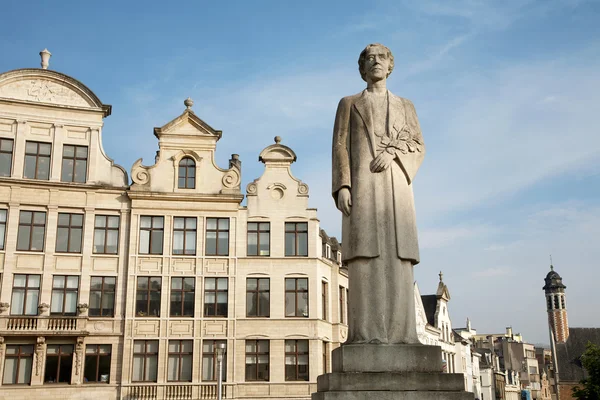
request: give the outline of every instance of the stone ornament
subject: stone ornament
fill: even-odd
[[[37,337],[37,341],[35,349],[36,357],[36,376],[39,376],[42,370],[44,358],[45,348],[45,337]]]
[[[0,313],[5,312],[9,309],[10,305],[8,302],[3,302],[1,303],[0,304]]]
[[[75,374],[79,376],[82,363],[84,348],[84,338],[82,337],[78,337],[75,351],[76,363]]]
[[[44,314],[49,311],[50,305],[46,303],[41,303],[38,307],[40,314]]]
[[[87,303],[81,303],[77,305],[77,309],[79,313],[79,314],[83,314],[87,311],[89,307]]]

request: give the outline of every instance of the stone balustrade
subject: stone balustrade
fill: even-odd
[[[154,384],[124,385],[123,392],[123,398],[134,400],[180,400],[203,399],[217,399],[217,383],[211,384],[178,383],[180,384]],[[231,386],[223,383],[223,398],[228,399],[233,398],[233,391]]]

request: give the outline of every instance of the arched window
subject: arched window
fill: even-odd
[[[191,189],[195,189],[195,163],[193,159],[188,157],[183,157],[179,163],[178,178],[178,188]]]

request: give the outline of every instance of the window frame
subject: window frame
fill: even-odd
[[[10,315],[21,316],[39,316],[39,311],[40,291],[42,284],[41,280],[42,278],[41,274],[13,274],[13,280],[11,298],[11,311]],[[23,291],[23,298],[24,298],[22,310],[20,314],[13,314],[14,299],[15,289],[19,291]],[[36,310],[35,314],[27,314],[26,311],[29,298],[28,293],[30,291],[37,291],[37,303],[35,309]],[[26,276],[25,286],[15,286],[15,278],[18,276]],[[38,287],[29,287],[29,281],[31,276],[38,276]]]
[[[249,221],[247,224],[247,256],[260,257],[270,257],[270,242],[271,238],[270,231],[270,222],[258,221]],[[268,234],[267,245],[268,245],[266,254],[261,254],[261,234]],[[256,236],[256,254],[251,254],[250,249],[250,238],[251,234]],[[267,229],[261,229],[261,225],[267,224]],[[251,224],[255,224],[257,228],[253,229],[250,228]]]
[[[19,215],[18,229],[17,236],[17,244],[16,251],[44,252],[45,246],[45,240],[47,220],[47,213],[44,211],[20,210]],[[43,231],[41,247],[39,250],[32,250],[32,241],[35,227],[43,227]],[[29,235],[27,244],[27,248],[19,247],[19,232],[22,227],[29,227]],[[24,213],[31,213],[31,223],[21,223],[21,217]],[[35,218],[36,214],[44,214],[44,224],[35,223]]]
[[[167,382],[192,382],[194,369],[193,362],[193,340],[187,339],[169,339],[167,345]],[[191,370],[189,379],[181,379],[182,371],[182,363],[183,357],[190,357]],[[171,356],[177,357],[177,372],[176,374],[178,379],[172,380],[168,378],[169,365],[171,361]],[[183,342],[191,343],[192,347],[192,352],[183,352]],[[171,352],[170,346],[172,342],[178,342],[178,352]]]
[[[2,137],[0,137],[0,157],[5,154],[8,154],[9,160],[9,169],[8,174],[3,174],[1,170],[0,171],[0,177],[12,177],[13,167],[14,143],[14,139],[10,138]],[[11,150],[9,151],[3,150],[3,142],[8,142],[10,141],[11,143]]]
[[[228,309],[229,303],[228,299],[229,279],[226,277],[206,277],[204,280],[204,302],[203,317],[212,318],[212,317],[223,318],[228,318]],[[220,315],[218,310],[219,308],[218,293],[226,293],[227,299],[224,315]],[[215,280],[214,289],[207,289],[206,282],[209,280]],[[214,293],[214,303],[207,302],[206,298],[208,293]],[[225,281],[227,285],[226,289],[219,289],[219,281]],[[214,315],[209,314],[207,306],[210,305],[214,306]]]
[[[159,359],[160,345],[159,340],[143,340],[134,340],[132,370],[131,376],[132,378],[132,382],[157,382],[158,378],[158,365]],[[147,376],[147,372],[146,364],[150,357],[156,357],[157,362],[156,365],[157,370],[156,373],[156,380],[149,380]],[[143,380],[133,380],[134,373],[133,368],[135,368],[135,359],[136,355],[143,359],[142,367],[143,373]],[[144,353],[136,353],[135,346],[136,342],[144,342]],[[157,346],[157,352],[148,352],[148,346],[151,342],[155,342]]]
[[[285,242],[284,249],[285,257],[308,257],[308,222],[304,221],[285,221],[285,227],[284,231],[285,235]],[[294,234],[294,250],[293,254],[288,254],[287,248],[288,238],[288,234]],[[300,238],[302,234],[306,235],[306,248],[305,250],[306,254],[300,254],[301,252],[299,250]],[[303,230],[298,227],[303,224],[306,228]],[[294,226],[293,230],[289,229],[290,224]]]
[[[180,159],[178,165],[178,174],[177,185],[178,189],[195,189],[196,177],[196,163],[194,159],[189,156],[185,156]],[[192,179],[193,184],[191,187],[187,184],[189,179]],[[184,184],[182,187],[180,180],[184,178]],[[182,165],[183,162],[188,162],[188,165]],[[182,168],[185,172],[182,177]],[[190,172],[193,174],[190,177]]]
[[[63,144],[62,160],[61,165],[61,182],[76,183],[86,183],[87,181],[88,168],[89,146],[76,145],[72,144]],[[85,171],[83,181],[75,180],[75,174],[77,162],[83,160],[85,163]],[[65,167],[65,160],[72,160],[73,163],[71,169],[71,180],[64,179]],[[65,155],[66,147],[73,147],[73,157],[65,156]],[[85,158],[78,157],[78,151],[83,148],[87,149]]]
[[[137,276],[136,283],[135,315],[135,317],[154,318],[160,317],[161,312],[162,280],[162,276]],[[146,306],[145,310],[138,310],[138,295],[140,292],[143,293],[145,292],[147,296],[146,302]],[[150,314],[150,310],[152,299],[152,293],[158,293],[158,303],[157,314]],[[147,280],[147,288],[139,288],[140,280],[145,280],[143,279]],[[152,281],[158,278],[159,284],[158,289],[152,287]]]
[[[88,316],[93,318],[98,317],[114,317],[115,313],[116,293],[117,277],[113,276],[90,276],[90,299],[89,303],[90,307],[88,310]],[[100,315],[90,315],[92,301],[91,300],[93,293],[100,293]],[[110,315],[104,315],[103,312],[103,307],[102,307],[105,294],[108,295],[112,294],[113,299],[112,304],[112,311]],[[92,289],[92,283],[94,278],[102,279],[102,284],[100,290]],[[110,291],[111,290],[105,290],[106,279],[114,279],[114,290]]]
[[[34,355],[35,351],[35,346],[32,344],[7,344],[4,353],[4,364],[2,381],[2,385],[31,385],[31,380],[34,367],[33,362]],[[28,382],[18,382],[19,374],[19,370],[21,366],[21,359],[29,357],[31,358],[31,370],[29,375]],[[7,372],[6,363],[9,358],[17,358],[16,366],[16,370],[15,374],[17,381],[13,383],[5,383],[5,375]],[[9,354],[8,347],[18,347],[18,352],[15,354]],[[21,350],[25,347],[31,347],[31,353],[25,353]]]
[[[139,239],[138,254],[149,255],[163,255],[164,251],[164,216],[160,216],[140,215],[139,235]],[[152,244],[153,232],[160,231],[161,233],[161,245],[160,252],[152,252]],[[146,252],[142,251],[142,231],[148,231],[148,251]],[[150,228],[142,227],[142,220],[145,218],[150,218]],[[155,221],[159,220],[159,218],[162,222],[162,227],[158,228],[154,228]]]
[[[259,340],[253,339],[251,340],[245,340],[244,346],[245,348],[245,382],[259,382],[263,381],[268,382],[270,381],[270,340]],[[259,362],[259,356],[266,356],[267,362],[267,375],[265,379],[259,379],[259,366],[261,365]],[[248,365],[254,365],[256,368],[256,373],[254,378],[250,379],[248,377]],[[267,343],[267,352],[259,352],[259,342]],[[247,346],[249,342],[253,342],[256,350],[255,352],[248,352]],[[256,356],[256,362],[253,364],[248,364],[247,360],[249,356]]]
[[[195,288],[196,286],[195,277],[183,277],[171,277],[171,286],[169,306],[169,313],[170,317],[183,318],[193,318],[195,314]],[[172,313],[174,309],[174,305],[173,295],[179,293],[180,293],[181,297],[181,314],[177,315]],[[191,315],[185,314],[186,306],[185,307],[186,299],[185,293],[192,293],[192,310]],[[186,289],[185,284],[185,279],[191,279],[193,283],[193,289]],[[173,282],[176,280],[181,280],[181,289],[175,289],[173,286]]]
[[[6,230],[8,222],[8,209],[0,209],[0,251],[4,251],[6,246]],[[4,213],[4,215],[2,218],[2,213]]]
[[[217,355],[217,351],[218,345],[224,343],[225,345],[225,350],[223,356],[223,373],[222,378],[223,382],[226,382],[227,370],[227,340],[221,339],[217,340],[211,339],[202,339],[202,361],[201,382],[216,382],[218,377]],[[212,366],[211,372],[212,370],[213,379],[205,379],[204,374],[204,364],[206,359],[210,359]],[[212,342],[212,351],[210,352],[205,351],[204,346],[207,342]]]
[[[44,363],[45,365],[43,381],[43,384],[62,384],[66,383],[70,384],[72,379],[73,357],[75,353],[75,346],[72,344],[50,344],[46,346],[46,351]],[[69,378],[68,382],[60,382],[61,358],[70,356],[70,365],[71,369],[69,372]],[[46,382],[46,375],[48,371],[48,361],[53,358],[57,358],[56,381],[52,382]],[[54,354],[52,353],[48,353],[48,348],[52,346],[58,347],[58,353]],[[71,346],[71,353],[63,353],[62,351],[65,346]]]
[[[323,321],[327,321],[328,307],[329,303],[328,301],[329,295],[328,286],[329,286],[328,282],[324,280],[320,282],[322,283],[321,288],[322,310],[321,309],[322,315],[322,319]]]
[[[77,305],[79,301],[79,289],[81,280],[79,275],[53,275],[52,279],[52,283],[50,311],[50,315],[77,316]],[[73,291],[76,295],[77,300],[75,301],[76,306],[74,312],[65,312],[65,304],[67,297],[67,293],[73,293]],[[52,312],[53,300],[53,296],[55,291],[63,293],[61,309],[63,311],[57,312]],[[69,277],[77,277],[77,288],[69,288],[67,283]],[[59,288],[55,287],[55,279],[58,277],[63,277],[64,279],[63,287]]]
[[[93,254],[104,254],[119,255],[120,225],[120,215],[95,215],[94,222],[94,233],[93,237],[92,250]],[[107,251],[108,233],[111,231],[116,231],[117,235],[117,239],[116,250],[114,253]],[[102,251],[96,251],[96,231],[104,231],[102,249]],[[109,222],[108,224],[110,218],[117,218],[117,227],[109,227]],[[98,218],[104,218],[104,227],[97,226]]]
[[[246,277],[246,317],[251,318],[269,318],[270,316],[270,278],[258,277]],[[265,293],[269,294],[268,295],[268,310],[267,315],[260,315],[261,305],[261,294]],[[256,299],[253,305],[256,311],[256,315],[251,315],[248,308],[248,294],[252,294],[256,296],[255,299]],[[256,280],[256,289],[254,290],[248,288],[248,284],[250,280]],[[260,280],[264,281],[266,280],[268,284],[268,288],[260,290]]]
[[[346,322],[344,306],[345,306],[345,289],[344,287],[340,285],[339,288],[339,309],[340,323],[345,324]]]
[[[205,243],[205,256],[229,256],[230,234],[231,222],[229,217],[206,217]],[[224,253],[220,255],[219,241],[219,237],[221,233],[227,233],[227,245]],[[215,233],[215,253],[209,252],[208,239],[209,233]],[[227,220],[227,229],[219,229],[219,223],[223,220]],[[209,229],[209,223],[212,219],[216,221],[216,229]]]
[[[310,362],[310,344],[309,340],[305,339],[286,339],[284,343],[284,374],[286,382],[291,381],[309,381],[310,371],[309,372]],[[306,368],[306,379],[301,379],[299,370],[300,366],[299,359],[300,356],[306,356],[307,361]],[[287,369],[288,365],[295,365],[295,378],[288,378]],[[298,342],[306,342],[306,352],[300,352],[299,349]],[[287,349],[288,342],[294,342],[294,352],[288,352]],[[289,355],[295,357],[295,364],[287,364],[287,359]]]
[[[84,378],[88,381],[83,383],[97,383],[106,384],[110,383],[111,367],[112,344],[87,344],[85,348],[85,352],[84,369],[83,374]],[[96,380],[91,380],[85,376],[85,365],[88,358],[95,358],[95,372]],[[108,373],[108,380],[104,383],[100,378],[100,357],[108,357],[109,361],[108,364],[109,368]],[[99,350],[101,346],[106,346],[111,350],[107,353],[103,353]],[[92,353],[88,353],[88,348],[95,348],[95,351]]]
[[[55,252],[60,253],[81,254],[83,249],[82,248],[84,233],[84,226],[85,214],[73,213],[58,213],[57,226],[57,232],[55,246]],[[62,235],[59,233],[61,228],[63,229],[67,229],[67,239],[66,250],[58,250],[59,243],[59,239]],[[78,246],[78,250],[72,250],[71,247],[72,241],[71,243],[73,232],[78,229],[80,230],[80,240]],[[73,225],[73,215],[81,216],[81,226]],[[68,225],[61,225],[60,218],[61,220],[61,216],[68,216],[69,220]]]
[[[23,174],[23,178],[27,179],[50,180],[51,171],[52,163],[51,165],[52,157],[52,143],[48,142],[32,141],[26,140],[24,156]],[[39,161],[40,157],[48,159],[48,177],[44,178],[39,178]],[[28,156],[34,156],[37,158],[35,160],[34,177],[27,177],[26,174],[27,166],[27,162]],[[40,155],[40,144],[46,144],[50,146],[50,151],[48,155]],[[36,152],[35,154],[27,152],[27,143],[36,143]]]
[[[180,256],[195,256],[197,253],[197,232],[198,222],[197,217],[173,217],[173,227],[172,250],[172,254]],[[182,232],[183,236],[183,245],[182,252],[176,252],[175,245],[175,238],[177,232]],[[186,244],[187,244],[187,232],[193,232],[194,236],[194,247],[193,252],[187,252]],[[188,220],[195,220],[195,227],[192,229],[188,229],[187,226]],[[176,228],[175,220],[182,219],[183,221],[183,228]]]
[[[285,278],[285,309],[287,309],[287,293],[295,293],[294,300],[294,311],[295,311],[294,315],[287,315],[287,311],[285,317],[288,318],[309,318],[310,313],[309,294],[309,279],[302,277],[293,277],[289,278]],[[306,293],[306,303],[307,311],[306,315],[298,315],[298,296],[303,295],[301,294]],[[288,290],[287,285],[287,280],[294,280],[295,286],[294,290]],[[306,281],[306,289],[298,289],[298,281],[302,279]]]

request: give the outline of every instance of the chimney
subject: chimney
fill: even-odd
[[[506,327],[506,336],[510,338],[514,337],[513,336],[512,327]]]

